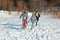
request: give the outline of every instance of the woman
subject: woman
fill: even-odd
[[[36,25],[36,27],[39,20],[40,15],[38,11],[36,11],[35,16],[37,20]]]

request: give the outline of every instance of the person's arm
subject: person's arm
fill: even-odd
[[[23,13],[20,15],[20,19],[22,17]]]
[[[26,19],[28,20],[28,13]]]

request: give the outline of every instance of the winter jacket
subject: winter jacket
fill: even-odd
[[[41,16],[39,15],[41,14],[37,13],[34,15],[39,18]]]
[[[32,16],[30,19],[32,23],[33,23],[37,22],[37,20],[35,16]]]
[[[26,15],[26,17],[27,21],[28,19],[28,14],[24,12],[23,12],[20,17],[21,18],[22,16],[22,21]]]
[[[39,13],[38,13],[36,13],[35,16],[37,20],[38,23],[40,15]]]

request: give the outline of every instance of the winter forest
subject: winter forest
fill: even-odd
[[[59,18],[60,13],[59,15],[60,11],[59,13],[60,9],[60,0],[0,0],[0,10],[2,10],[9,11],[9,14],[11,14],[10,11],[14,11],[20,12],[21,11],[25,8],[26,8],[30,11],[34,11],[38,10],[40,12],[45,12],[43,13],[48,12],[49,12],[51,13],[49,14],[54,13],[53,15],[56,15],[56,13]],[[17,14],[19,14],[18,12]]]
[[[0,40],[60,40],[60,0],[0,0]]]

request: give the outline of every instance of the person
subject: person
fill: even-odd
[[[34,27],[37,20],[34,14],[33,13],[30,19],[32,24],[32,28],[31,26],[32,29]]]
[[[24,17],[23,22],[23,28],[27,28],[27,22],[26,17]]]
[[[24,17],[26,17],[25,21],[26,20],[27,22],[28,18],[28,14],[26,10],[24,10],[20,16],[21,19],[22,17],[22,23],[24,28]]]
[[[35,16],[37,20],[36,25],[36,27],[39,20],[40,15],[38,11],[36,11]]]
[[[27,11],[24,10],[20,16],[21,19],[22,16],[22,21],[26,15],[26,19],[28,19],[28,15]]]

